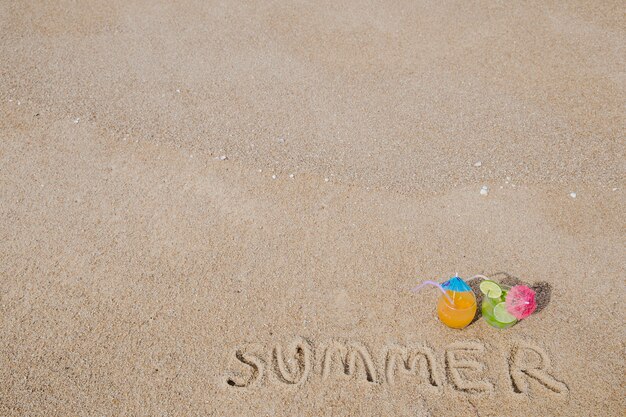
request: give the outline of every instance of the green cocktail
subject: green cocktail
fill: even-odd
[[[510,289],[510,287],[499,285],[492,281],[486,280],[481,283],[480,288],[484,295],[481,308],[482,315],[487,323],[492,326],[501,329],[505,329],[510,327],[517,323],[517,319],[507,311],[505,301],[507,293]]]

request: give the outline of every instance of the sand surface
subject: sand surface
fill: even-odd
[[[625,283],[624,10],[622,2],[301,2],[1,1],[0,13],[0,416],[475,416],[622,416],[625,411]],[[413,294],[408,290],[423,279],[443,279],[457,273],[466,278],[482,273],[505,283],[520,280],[536,287],[541,299],[540,312],[510,329],[499,332],[480,319],[462,331],[445,328],[435,317],[436,292]]]

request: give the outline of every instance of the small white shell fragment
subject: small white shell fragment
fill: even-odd
[[[480,167],[482,166],[482,162],[480,161],[478,161],[472,165],[475,167]]]
[[[572,198],[576,198],[577,197],[577,193],[576,192],[572,192],[568,195]]]
[[[485,196],[487,196],[489,192],[489,188],[485,185],[481,186],[480,195]]]
[[[278,177],[276,175],[272,175],[272,179],[276,179]]]
[[[225,155],[223,155],[219,157],[219,160],[223,161],[228,159],[229,158]]]
[[[327,182],[329,181],[329,178],[325,178],[324,181]]]
[[[292,173],[293,174],[289,174],[289,177],[293,179],[294,178],[294,174]]]
[[[80,118],[77,118],[73,120],[74,125],[75,124],[78,124],[80,120]]]

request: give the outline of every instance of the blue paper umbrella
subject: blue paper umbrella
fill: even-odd
[[[459,277],[454,277],[440,285],[446,290],[449,290],[457,292],[461,292],[472,291],[468,284],[464,280]]]

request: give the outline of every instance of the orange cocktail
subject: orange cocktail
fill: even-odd
[[[452,328],[461,329],[465,327],[471,323],[475,316],[477,308],[476,299],[472,289],[462,278],[455,276],[441,284],[435,281],[425,281],[413,289],[414,292],[418,291],[426,285],[430,285],[438,288],[441,292],[437,307],[438,315],[442,323]]]
[[[448,327],[460,329],[465,327],[471,323],[475,316],[477,308],[476,299],[472,291],[467,291],[457,292],[459,291],[446,290],[447,294],[453,302],[452,304],[445,295],[441,295],[438,302],[437,309],[439,319]]]

